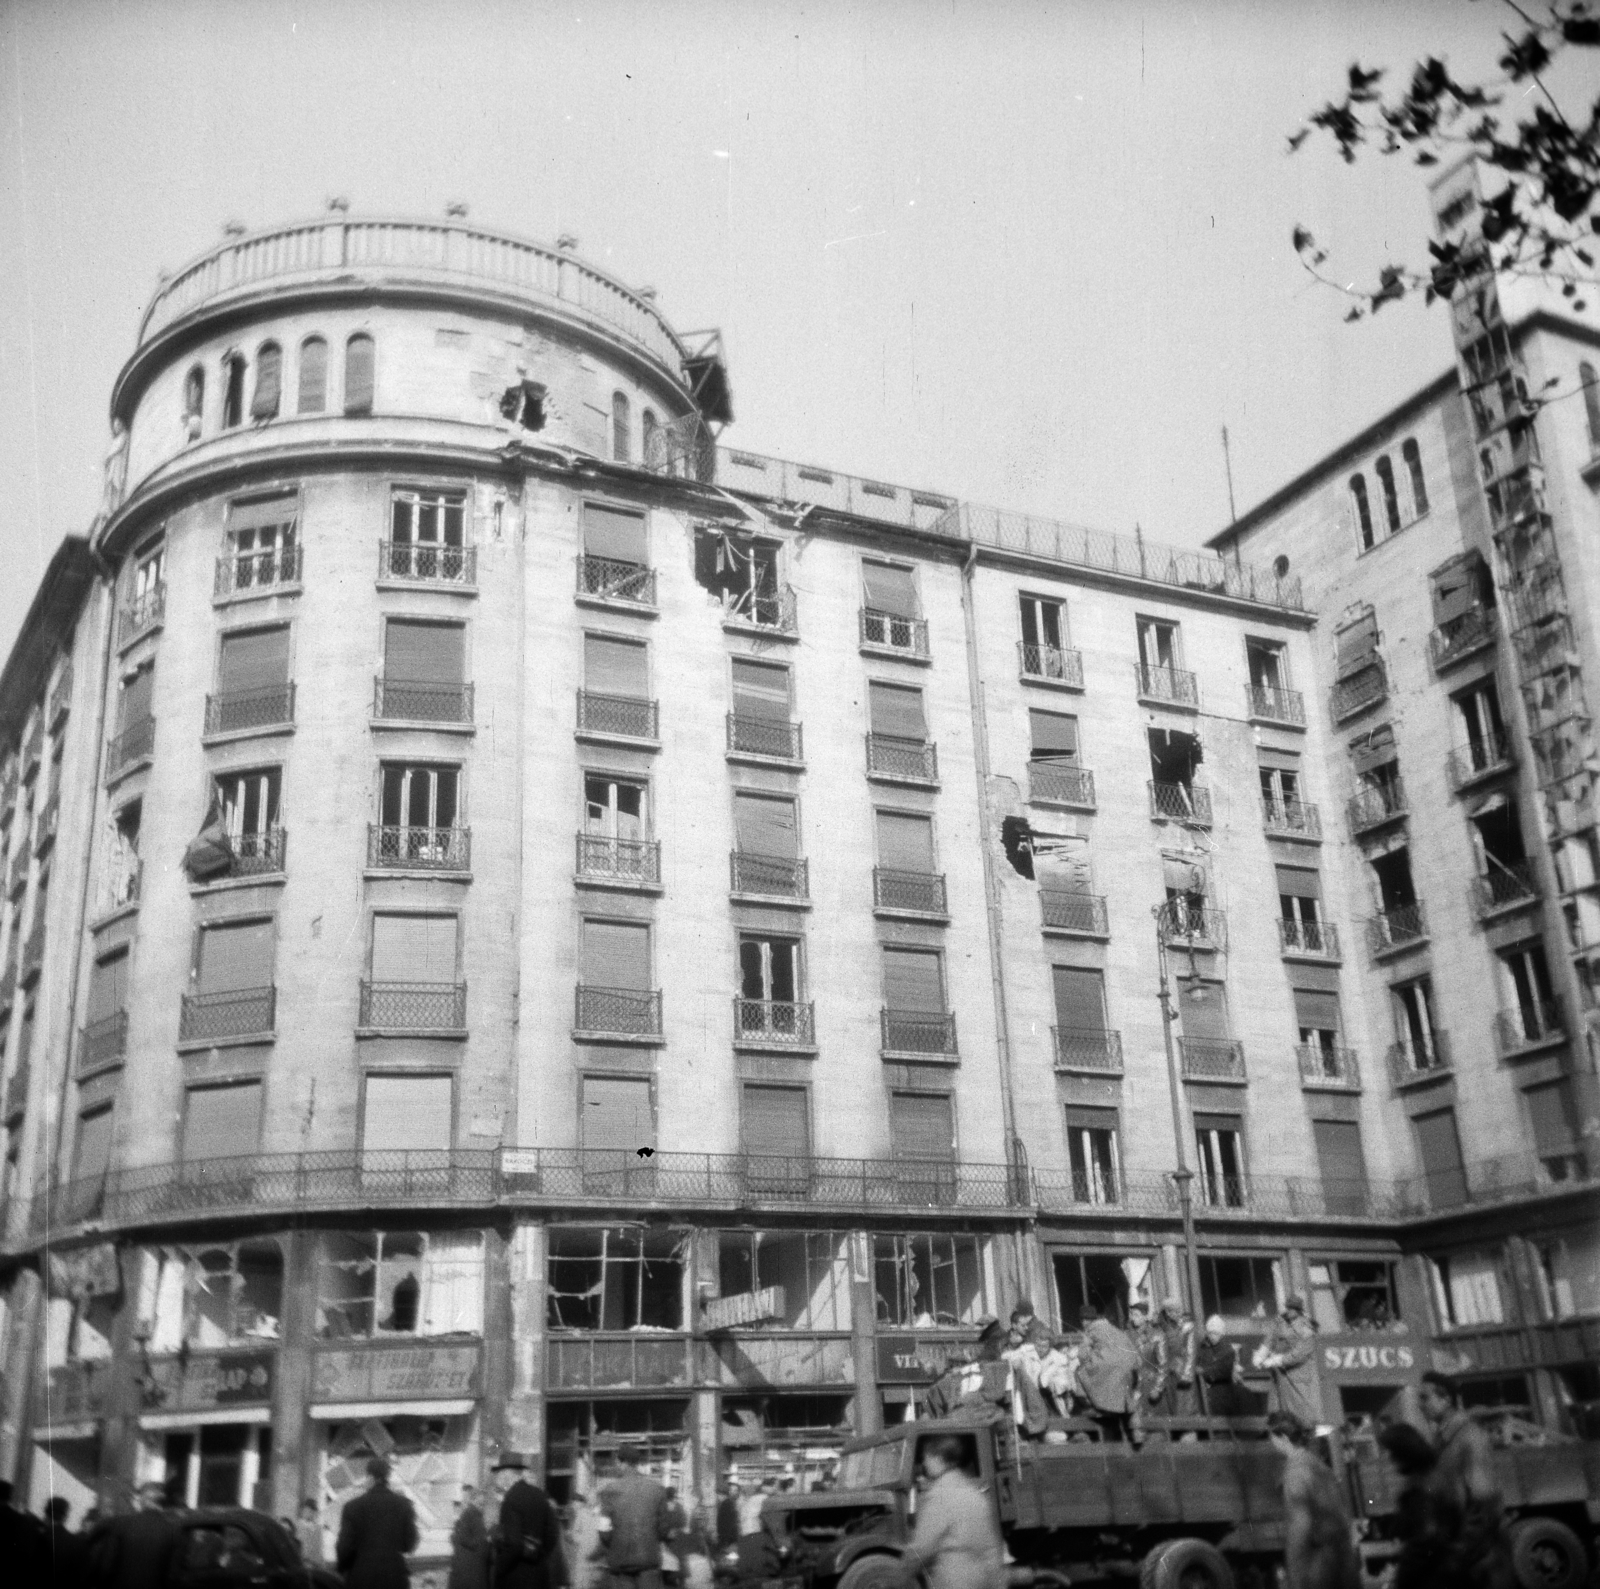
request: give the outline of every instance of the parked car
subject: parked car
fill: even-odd
[[[272,1516],[240,1508],[207,1508],[181,1514],[177,1520],[183,1533],[170,1578],[172,1589],[284,1589],[338,1589],[343,1580],[329,1568],[304,1563],[294,1538]]]

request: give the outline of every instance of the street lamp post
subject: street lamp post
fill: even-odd
[[[1172,1029],[1175,1012],[1171,1000],[1166,943],[1167,929],[1174,919],[1170,904],[1153,907],[1156,928],[1159,976],[1159,993],[1163,1022],[1163,1034],[1173,1123],[1176,1166],[1173,1177],[1177,1187],[1184,1244],[1190,1315],[1198,1329],[1202,1314],[1201,1289],[1194,1224],[1192,1191],[1193,1173],[1187,1166],[1182,1095]]]

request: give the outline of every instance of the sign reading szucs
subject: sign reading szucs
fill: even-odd
[[[1374,1380],[1398,1382],[1415,1378],[1419,1371],[1415,1347],[1407,1342],[1361,1337],[1326,1337],[1320,1347],[1322,1371],[1336,1379]]]

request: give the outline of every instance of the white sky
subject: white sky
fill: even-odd
[[[652,284],[679,329],[721,326],[731,363],[738,445],[916,486],[1192,546],[1227,523],[1220,426],[1229,425],[1240,512],[1446,366],[1451,353],[1443,314],[1407,304],[1347,327],[1340,296],[1308,282],[1289,243],[1303,221],[1361,278],[1391,253],[1417,259],[1428,235],[1424,174],[1396,160],[1343,166],[1328,146],[1285,155],[1285,138],[1309,110],[1337,92],[1353,57],[1405,71],[1421,53],[1443,53],[1460,76],[1486,70],[1511,13],[1487,0],[1259,0],[1246,4],[1106,0],[688,4],[675,0],[492,4],[460,0],[0,1],[0,658],[61,535],[85,532],[97,504],[110,389],[158,273],[212,246],[230,216],[256,227],[315,214],[331,194],[348,195],[352,214],[442,215],[447,200],[466,200],[473,220],[546,241],[574,231],[582,254],[635,285]]]

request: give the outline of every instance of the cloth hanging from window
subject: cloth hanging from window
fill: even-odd
[[[231,868],[234,858],[233,846],[225,824],[220,795],[214,790],[200,831],[186,848],[182,864],[192,882],[199,883],[224,874]]]

